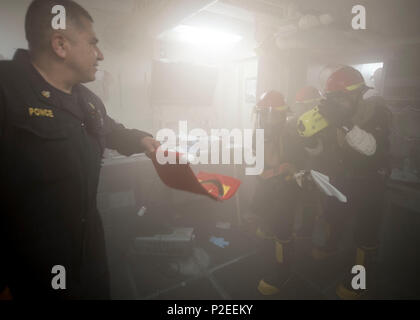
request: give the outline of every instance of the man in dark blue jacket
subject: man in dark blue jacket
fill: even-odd
[[[73,1],[67,0],[33,0],[26,14],[25,27],[29,50],[18,50],[12,61],[0,61],[0,176],[2,211],[0,217],[0,251],[2,255],[0,271],[0,292],[7,286],[15,299],[109,299],[109,279],[102,222],[97,209],[96,196],[102,156],[105,148],[114,149],[125,155],[154,152],[159,144],[150,134],[137,130],[129,130],[109,117],[101,100],[81,84],[95,80],[98,62],[105,59],[97,46],[98,41],[92,28],[93,20],[87,11]],[[56,31],[52,26],[52,8],[56,5],[62,5],[66,10],[66,29]],[[54,265],[65,267],[66,289],[55,290],[52,285]]]

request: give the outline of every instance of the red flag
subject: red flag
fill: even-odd
[[[159,164],[156,157],[156,153],[151,157],[155,168],[160,178],[168,187],[180,190],[191,192],[197,194],[205,195],[215,200],[226,200],[231,198],[237,191],[241,183],[241,181],[232,177],[224,176],[223,175],[200,172],[196,177],[189,164],[179,164],[179,159],[182,155],[176,151],[175,155],[177,164]],[[166,151],[164,155],[168,155],[168,151]]]

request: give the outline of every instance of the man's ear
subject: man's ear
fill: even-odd
[[[67,58],[68,44],[68,40],[64,37],[62,33],[56,32],[54,32],[51,37],[51,43],[52,49],[57,56],[63,59]]]

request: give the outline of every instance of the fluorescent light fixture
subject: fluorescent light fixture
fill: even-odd
[[[372,76],[377,69],[382,68],[383,68],[383,62],[379,62],[377,63],[373,63],[359,64],[352,66],[361,72],[364,76]]]
[[[217,30],[186,25],[180,25],[176,27],[173,30],[176,35],[177,40],[188,43],[196,45],[213,46],[217,47],[224,46],[229,46],[237,43],[242,40],[241,36]]]
[[[375,85],[373,77],[375,73],[378,69],[383,68],[383,62],[380,62],[376,63],[371,63],[354,65],[352,66],[361,72],[364,78],[367,85],[375,87]]]

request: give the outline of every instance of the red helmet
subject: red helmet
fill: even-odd
[[[362,75],[359,71],[352,67],[348,66],[344,66],[331,74],[327,80],[324,92],[327,94],[335,92],[351,92],[358,89],[362,88],[366,88],[366,84]]]
[[[297,92],[296,97],[296,103],[312,103],[318,101],[322,98],[320,93],[319,90],[312,86],[307,86],[302,88]]]
[[[284,111],[288,109],[284,97],[280,92],[272,90],[264,93],[261,95],[260,99],[257,103],[257,108],[270,108],[270,107],[275,110],[282,111]]]

